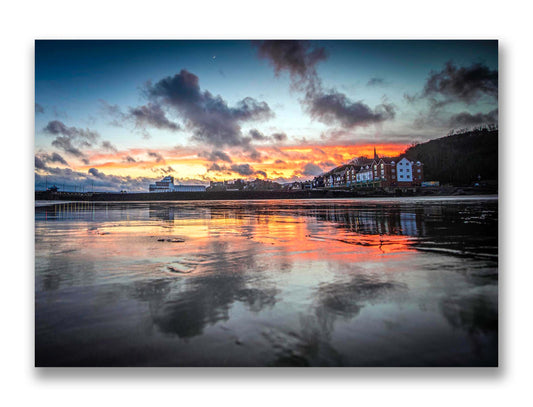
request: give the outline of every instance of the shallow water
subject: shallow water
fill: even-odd
[[[36,366],[496,366],[498,358],[498,316],[497,199],[488,197],[430,198],[255,201],[104,203],[69,203],[35,207],[35,320]]]

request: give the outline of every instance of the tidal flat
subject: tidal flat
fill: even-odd
[[[498,201],[496,196],[470,197],[227,201],[37,203],[35,212],[35,366],[498,366]]]

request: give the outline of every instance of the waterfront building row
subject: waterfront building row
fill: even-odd
[[[360,160],[356,163],[352,163],[341,166],[317,178],[313,181],[315,187],[324,187],[328,188],[343,187],[368,188],[403,188],[416,187],[421,185],[424,179],[424,165],[419,161],[410,161],[407,157],[395,158],[379,158],[376,153],[373,160]]]

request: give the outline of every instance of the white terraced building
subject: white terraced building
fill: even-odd
[[[206,186],[202,185],[174,185],[174,177],[170,176],[166,176],[160,181],[158,181],[154,184],[149,184],[149,192],[206,192]]]

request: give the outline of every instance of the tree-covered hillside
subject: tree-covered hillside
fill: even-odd
[[[442,184],[469,185],[477,181],[479,175],[482,182],[488,180],[498,180],[498,128],[491,126],[469,130],[463,130],[447,136],[410,147],[405,154],[410,160],[421,161],[424,165],[424,177],[426,181],[438,180]]]

